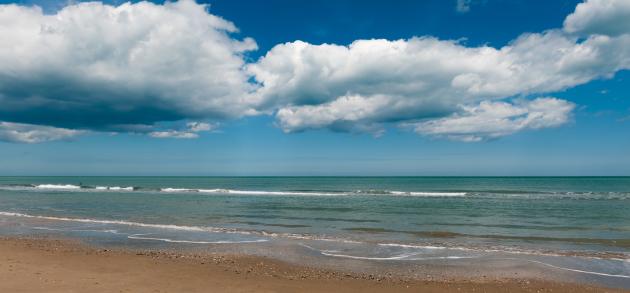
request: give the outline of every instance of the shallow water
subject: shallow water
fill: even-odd
[[[297,253],[344,262],[357,261],[400,263],[487,263],[501,261],[515,261],[563,276],[626,287],[630,280],[630,177],[509,177],[503,178],[425,177],[103,177],[0,177],[0,234],[61,234],[107,243],[140,246],[172,245],[201,247],[222,245],[232,247],[239,243],[254,253],[274,254],[273,247],[288,245]]]

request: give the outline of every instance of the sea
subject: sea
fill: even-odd
[[[418,277],[449,274],[476,277],[490,275],[509,277],[533,276],[600,284],[630,289],[630,177],[0,177],[0,236],[53,236],[77,238],[95,245],[128,247],[136,249],[186,249],[226,253],[242,253],[268,256],[303,264],[317,264],[338,269],[394,271]]]

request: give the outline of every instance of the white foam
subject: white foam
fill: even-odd
[[[357,241],[335,238],[318,237],[313,235],[307,235],[287,233],[277,233],[262,231],[250,231],[204,226],[185,226],[165,224],[151,224],[120,220],[102,220],[96,219],[74,218],[61,217],[43,216],[32,215],[12,212],[4,212],[0,211],[0,216],[6,216],[27,218],[69,222],[107,224],[128,226],[163,229],[198,232],[225,233],[247,235],[258,235],[264,237],[298,239],[324,241],[331,241],[345,243],[363,243]]]
[[[121,234],[116,230],[111,229],[107,230],[85,229],[63,229],[44,227],[32,227],[32,229],[39,230],[57,231],[68,232],[98,232],[102,233]]]
[[[227,189],[200,189],[197,191],[204,193],[228,193],[231,191]]]
[[[133,234],[126,237],[130,239],[143,240],[150,240],[166,242],[173,243],[177,243],[200,244],[227,244],[250,243],[257,243],[264,242],[269,241],[265,239],[247,240],[231,241],[227,240],[211,241],[202,241],[182,240],[178,240],[166,238],[162,238],[148,237],[142,235],[151,235],[149,234]]]
[[[12,212],[4,212],[0,211],[0,216],[7,216],[59,221],[84,223],[108,224],[141,227],[200,232],[223,233],[247,235],[258,235],[264,237],[271,237],[276,238],[280,237],[292,239],[296,239],[360,244],[365,242],[356,241],[348,239],[320,237],[315,235],[284,233],[275,233],[263,231],[248,231],[224,228],[193,226],[184,226],[165,224],[152,224],[120,220],[105,220],[61,217],[41,216]],[[567,255],[536,251],[519,250],[519,251],[506,248],[502,249],[489,249],[452,246],[441,247],[437,246],[390,243],[378,243],[379,246],[394,246],[404,248],[431,249],[443,249],[491,253],[503,253],[521,255],[538,255],[566,257]],[[618,258],[611,258],[592,256],[570,256],[570,257],[630,262],[630,259]],[[98,231],[107,232],[102,230],[93,230]],[[340,254],[339,257],[344,257]],[[348,257],[354,257],[350,255]]]
[[[268,196],[359,196],[363,195],[386,196],[405,196],[428,197],[450,197],[467,196],[466,192],[435,192],[413,191],[370,191],[366,192],[361,190],[355,191],[282,191],[226,189],[222,188],[208,189],[185,188],[175,187],[165,187],[151,191],[151,189],[143,189],[142,192],[188,193],[219,194],[253,195]],[[135,191],[136,189],[130,186],[126,187],[120,186],[95,186],[93,187],[68,184],[39,184],[41,185],[16,187],[14,186],[0,186],[3,189],[20,190],[39,189],[62,190],[69,190],[86,192],[95,191]]]
[[[379,261],[384,260],[406,260],[410,261],[425,260],[439,260],[460,259],[464,259],[475,258],[475,256],[450,256],[428,257],[422,257],[418,258],[412,257],[420,254],[423,252],[414,252],[406,253],[385,257],[358,256],[356,255],[340,254],[338,250],[321,250],[317,249],[305,244],[300,243],[300,245],[307,248],[318,252],[323,255],[327,256],[343,258],[363,260],[375,260]]]
[[[81,187],[76,185],[67,184],[63,185],[57,184],[39,184],[41,185],[36,185],[35,188],[42,189],[71,189],[73,190],[77,189],[81,189]]]
[[[119,191],[132,191],[135,189],[132,187],[123,187],[113,186],[115,187],[111,187],[107,188],[110,190]]]
[[[97,186],[93,189],[99,190],[103,190],[120,191],[133,191],[134,189],[134,187],[129,187],[111,186]]]
[[[222,189],[200,189],[178,188],[161,188],[160,191],[165,192],[175,193],[182,192],[197,192],[201,193],[224,194],[254,195],[275,195],[280,196],[284,195],[303,196],[332,196],[349,195],[353,193],[337,192],[314,192],[280,191],[270,191],[248,190]]]
[[[320,251],[321,255],[336,257],[353,259],[370,260],[403,260],[409,257],[418,254],[416,253],[412,253],[404,254],[388,257],[371,257],[357,256],[341,254],[337,254],[324,251]]]
[[[525,259],[509,258],[502,258],[500,259],[513,260],[525,261],[528,262],[538,264],[549,267],[562,270],[580,273],[587,274],[597,275],[602,276],[620,278],[625,278],[630,279],[630,276],[628,275],[611,274],[584,270],[574,269],[563,267],[557,266],[543,262],[539,261]]]
[[[220,189],[200,189],[197,191],[204,193],[225,193],[247,195],[283,195],[306,196],[330,196],[349,195],[349,193],[337,192],[314,192],[280,191],[269,191],[247,190]]]
[[[203,193],[239,194],[244,195],[273,195],[282,196],[286,195],[293,196],[340,196],[361,195],[365,195],[367,194],[360,191],[354,192],[336,192],[314,191],[272,191],[250,190],[220,189],[196,189],[174,188],[164,188],[160,191],[171,192],[193,192],[195,191]],[[366,193],[373,195],[384,195],[407,196],[416,196],[420,197],[422,196],[431,197],[460,196],[466,196],[467,194],[463,192],[417,192],[395,191],[381,191],[383,192]]]
[[[56,231],[67,231],[69,230],[63,229],[54,228],[42,227],[32,227],[32,229],[39,230]]]
[[[200,190],[196,189],[178,188],[161,188],[160,191],[167,192],[197,192]]]
[[[426,249],[446,249],[446,247],[432,246],[411,245],[406,244],[388,243],[380,243],[377,245],[382,246],[396,247],[407,248]]]
[[[400,196],[408,196],[429,197],[460,197],[465,196],[468,194],[464,192],[416,192],[396,191],[389,192],[393,195]]]
[[[151,224],[119,220],[101,220],[95,219],[73,218],[60,217],[42,216],[31,215],[11,212],[0,212],[0,216],[8,216],[39,219],[47,220],[64,221],[84,223],[92,223],[109,224],[140,227],[155,228],[176,230],[191,231],[221,232],[228,233],[235,233],[236,231],[225,229],[210,227],[188,226],[182,226],[166,224]],[[248,233],[244,231],[240,231],[237,233]]]

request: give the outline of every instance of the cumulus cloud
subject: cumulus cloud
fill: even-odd
[[[463,111],[444,118],[436,119],[414,124],[415,131],[420,134],[447,138],[462,141],[478,141],[497,138],[523,130],[556,127],[566,123],[570,119],[570,114],[575,106],[574,104],[563,100],[547,97],[549,98],[538,98],[531,101],[519,101],[514,104],[503,102],[496,102],[484,101],[477,105],[463,107]]]
[[[574,12],[567,17],[564,22],[564,28],[567,32],[583,34],[600,34],[614,36],[630,33],[630,1],[624,0],[587,0],[586,2],[578,4]]]
[[[371,125],[359,122],[363,121],[366,117],[370,117],[379,113],[381,109],[387,107],[388,97],[377,96],[368,98],[358,96],[344,96],[328,103],[317,105],[308,105],[300,107],[288,107],[280,109],[276,115],[279,121],[279,126],[287,133],[327,127],[341,131],[352,131],[352,130],[373,132],[377,136],[384,130],[378,125]]]
[[[203,132],[212,131],[218,128],[218,124],[213,124],[201,122],[190,122],[186,124],[186,128],[181,130],[167,129],[169,130],[155,131],[149,132],[149,136],[156,138],[172,138],[189,139],[198,138],[199,136],[198,132]]]
[[[75,130],[46,126],[5,122],[0,122],[0,141],[20,143],[38,143],[50,141],[68,139],[84,133],[84,131]]]
[[[459,112],[467,106],[489,101],[558,91],[597,79],[610,77],[619,70],[630,68],[630,35],[615,37],[596,35],[582,41],[559,30],[552,30],[545,33],[524,35],[498,50],[488,46],[468,47],[456,42],[427,37],[398,40],[358,40],[347,46],[329,44],[315,45],[299,41],[277,45],[256,63],[248,66],[249,70],[263,86],[257,90],[263,106],[279,109],[276,114],[281,128],[288,132],[319,128],[375,129],[380,125],[391,122],[406,122],[435,117],[443,117]]]
[[[235,118],[255,113],[254,99],[249,95],[256,85],[248,82],[248,77],[242,68],[245,64],[243,54],[256,48],[256,43],[251,38],[237,39],[233,37],[238,31],[234,24],[208,12],[207,7],[190,0],[181,1],[159,5],[147,2],[127,3],[116,6],[93,2],[70,5],[51,15],[44,14],[39,7],[28,7],[12,4],[0,6],[0,112],[0,120],[78,129],[107,130],[121,131],[120,125],[130,128],[162,122],[190,119],[214,119]]]

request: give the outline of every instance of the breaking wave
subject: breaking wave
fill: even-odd
[[[275,196],[346,196],[369,195],[377,195],[423,197],[462,197],[467,195],[467,192],[418,191],[401,191],[379,190],[328,191],[320,190],[291,191],[247,190],[218,188],[214,189],[184,188],[170,187],[158,188],[154,188],[130,186],[96,186],[65,184],[25,184],[23,185],[0,185],[0,189],[9,190],[37,190],[82,192],[99,191],[130,192],[137,191],[146,192],[169,193],[175,194],[180,193],[217,194],[223,195],[227,194],[244,195]]]
[[[199,188],[165,187],[116,186],[103,186],[97,185],[93,186],[80,184],[6,184],[0,186],[0,190],[26,191],[73,192],[140,192],[147,193],[180,194],[223,195],[280,196],[373,196],[446,198],[450,197],[489,198],[504,198],[545,199],[549,198],[574,200],[591,199],[618,200],[630,200],[630,192],[593,192],[587,191],[577,192],[569,191],[561,192],[551,191],[547,192],[514,190],[491,191],[481,190],[477,191],[473,190],[435,191],[431,190],[425,191],[409,191],[372,189],[358,190],[249,190],[222,188]]]

